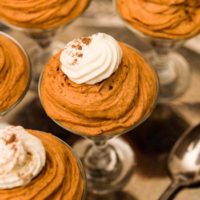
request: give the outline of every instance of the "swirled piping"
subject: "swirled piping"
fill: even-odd
[[[78,84],[84,84],[82,83],[91,84],[95,84],[104,80],[108,78],[117,70],[122,58],[122,51],[116,40],[112,37],[104,33],[98,33],[88,37],[83,37],[72,41],[67,44],[65,48],[62,52],[60,58],[61,65],[61,69],[65,75],[67,75],[69,79]]]

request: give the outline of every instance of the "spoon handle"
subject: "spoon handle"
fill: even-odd
[[[172,182],[160,197],[159,200],[171,200],[172,197],[176,191],[180,188],[181,184],[179,181],[176,180]]]

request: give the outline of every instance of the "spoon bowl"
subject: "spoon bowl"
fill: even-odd
[[[170,199],[177,190],[182,187],[186,187],[197,183],[200,182],[200,124],[199,124],[194,127],[191,128],[185,132],[175,144],[171,152],[170,153],[168,160],[168,167],[170,175],[172,179],[172,183],[171,184],[161,196],[158,200],[165,200]]]

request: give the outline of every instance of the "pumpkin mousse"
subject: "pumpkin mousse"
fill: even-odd
[[[51,134],[33,130],[26,130],[19,126],[10,126],[0,130],[0,147],[1,151],[0,164],[0,199],[3,200],[9,199],[10,200],[28,200],[36,199],[40,200],[44,199],[59,200],[81,200],[83,196],[85,183],[82,177],[76,158],[68,147],[62,142]]]
[[[0,33],[0,113],[5,111],[15,104],[23,95],[24,94],[29,82],[30,65],[25,53],[23,49],[13,40],[8,36],[1,32]]]
[[[49,116],[61,124],[66,128],[76,133],[90,136],[94,136],[102,134],[115,134],[120,133],[135,125],[143,119],[152,109],[157,93],[157,77],[152,69],[141,56],[133,49],[122,42],[118,42],[112,37],[103,33],[98,33],[91,36],[76,39],[68,43],[65,48],[51,58],[45,67],[40,83],[40,95],[43,106]]]
[[[68,23],[83,13],[90,1],[91,0],[27,0],[29,1],[14,0],[10,1],[6,0],[0,0],[0,20],[4,22],[18,27],[34,29],[45,29],[43,30],[55,28]]]
[[[172,39],[184,39],[189,38],[196,35],[200,32],[200,0],[116,0],[116,6],[117,10],[122,18],[132,27],[147,35],[157,38]]]

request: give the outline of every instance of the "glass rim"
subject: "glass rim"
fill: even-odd
[[[4,32],[0,31],[0,35],[1,35],[7,38],[13,42],[22,52],[26,60],[26,67],[28,70],[27,76],[28,76],[27,82],[26,84],[26,88],[25,86],[24,90],[15,102],[7,108],[6,108],[2,111],[0,111],[0,116],[3,116],[12,110],[17,105],[20,103],[26,94],[29,88],[31,80],[31,77],[32,71],[30,59],[27,52],[26,51],[22,45],[14,38],[8,34]]]
[[[125,43],[128,47],[132,49],[139,54],[139,56],[143,58],[148,65],[150,69],[151,69],[153,73],[155,78],[155,82],[156,88],[155,96],[148,110],[144,115],[141,120],[140,120],[132,126],[131,126],[118,134],[117,131],[111,131],[104,134],[94,135],[88,135],[76,132],[69,128],[68,128],[61,123],[57,120],[56,120],[51,117],[49,117],[52,121],[65,130],[70,132],[76,135],[80,136],[94,140],[103,139],[108,139],[112,138],[116,136],[119,136],[128,132],[134,129],[146,120],[150,115],[153,111],[157,104],[159,92],[159,81],[158,76],[155,69],[148,63],[150,62],[146,60],[138,50],[131,46],[126,43]],[[38,84],[38,95],[42,106],[45,112],[47,113],[42,100],[41,93],[41,84],[43,75],[45,68],[46,67],[44,67],[40,75],[39,81]]]
[[[85,171],[82,163],[81,160],[78,155],[70,145],[66,142],[57,136],[55,136],[52,132],[51,135],[57,139],[66,146],[67,146],[67,148],[71,151],[77,162],[77,165],[79,169],[81,177],[82,177],[83,183],[84,184],[82,198],[81,196],[81,200],[85,200],[86,199],[87,189],[87,184],[86,173]],[[42,131],[40,132],[44,132],[44,134],[47,132]]]

